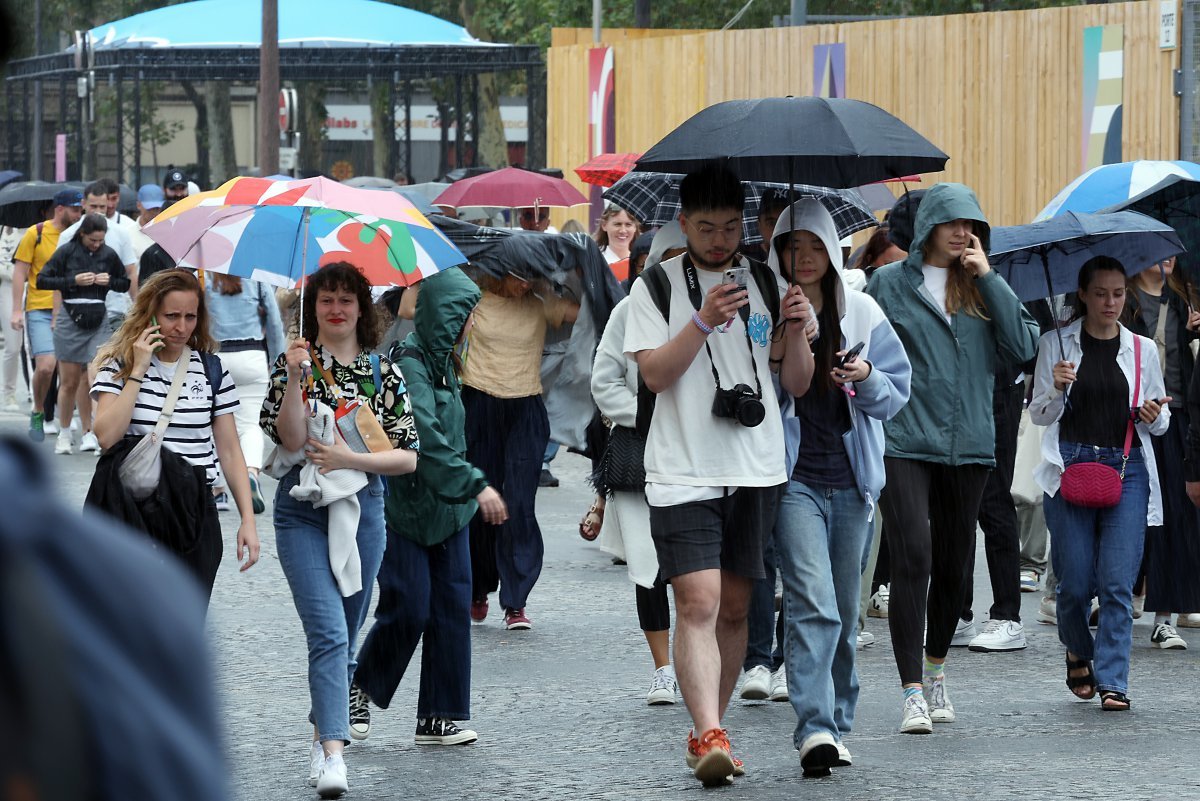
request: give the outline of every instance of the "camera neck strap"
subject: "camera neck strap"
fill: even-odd
[[[694,309],[699,313],[703,304],[703,294],[700,287],[697,271],[691,260],[689,253],[684,253],[683,258],[683,268],[689,299]],[[749,302],[737,311],[742,321],[752,369],[756,385],[756,389],[759,399],[763,396],[762,386],[757,371],[757,366],[754,357],[753,344],[749,332]],[[705,347],[717,390],[722,390],[719,373],[716,367],[707,338],[705,338]]]

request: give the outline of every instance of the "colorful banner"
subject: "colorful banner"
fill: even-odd
[[[830,98],[846,98],[846,52],[844,43],[818,45],[814,46],[813,85],[813,95],[817,97]]]
[[[1081,171],[1122,160],[1123,26],[1119,25],[1090,27],[1084,30],[1083,101]]]
[[[589,158],[605,153],[615,152],[615,99],[612,49],[607,47],[596,47],[588,50],[589,68]],[[603,210],[602,187],[592,186],[590,193],[592,221],[598,220]]]

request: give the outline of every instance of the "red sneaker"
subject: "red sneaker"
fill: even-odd
[[[696,751],[699,746],[699,741],[694,737],[694,733],[690,731],[688,737],[688,747],[685,757],[688,768],[694,770],[700,758]],[[731,755],[731,757],[734,767],[732,775],[736,778],[745,775],[745,769],[743,761],[738,758]]]
[[[720,786],[730,783],[738,766],[731,754],[731,748],[725,729],[714,728],[703,733],[698,739],[689,733],[687,755],[687,763],[693,768],[694,774],[706,787]]]
[[[505,616],[505,626],[507,630],[528,630],[532,628],[531,620],[526,616],[523,608],[517,609],[506,609]]]
[[[472,620],[477,623],[482,622],[486,619],[488,612],[490,606],[486,597],[480,600],[475,600],[471,602],[470,615]]]

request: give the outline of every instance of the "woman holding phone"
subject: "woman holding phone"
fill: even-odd
[[[990,228],[973,192],[961,184],[941,183],[928,190],[917,212],[911,249],[904,260],[879,268],[867,288],[893,325],[912,364],[912,394],[908,404],[886,426],[885,472],[888,489],[880,502],[890,546],[892,575],[888,621],[904,696],[900,731],[907,733],[931,733],[935,722],[952,722],[956,715],[947,690],[944,665],[970,579],[965,568],[974,549],[977,513],[989,470],[994,466],[995,429],[992,408],[992,386],[997,357],[1019,364],[1033,359],[1039,333],[1037,325],[1004,280],[991,270],[986,253]]]
[[[1060,640],[1066,648],[1067,686],[1079,699],[1091,699],[1099,692],[1104,711],[1128,711],[1128,671],[1132,632],[1132,590],[1141,560],[1146,526],[1162,525],[1163,512],[1153,435],[1163,435],[1170,425],[1169,402],[1153,341],[1135,334],[1119,322],[1126,295],[1125,271],[1118,260],[1102,256],[1089,260],[1080,271],[1075,320],[1061,331],[1061,341],[1052,331],[1041,338],[1030,412],[1032,422],[1047,427],[1042,439],[1042,460],[1033,475],[1045,493],[1045,515],[1054,544],[1051,554],[1057,581],[1057,622]],[[1120,471],[1119,500],[1108,508],[1087,508],[1066,497],[1064,472],[1075,465],[1099,463]],[[1092,595],[1099,595],[1099,619],[1095,639],[1088,630]]]
[[[804,395],[794,399],[794,413],[785,417],[790,473],[774,534],[784,594],[785,660],[789,697],[798,718],[793,740],[806,776],[827,776],[833,766],[848,766],[852,759],[842,740],[851,731],[859,689],[855,666],[861,580],[872,534],[870,520],[884,480],[884,422],[896,415],[908,400],[911,368],[901,342],[876,302],[864,293],[847,290],[842,273],[842,252],[832,216],[818,200],[802,199],[780,215],[770,246],[768,264],[802,289],[819,321],[819,336],[813,344],[815,367],[812,383]]]

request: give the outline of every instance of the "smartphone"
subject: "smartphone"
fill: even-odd
[[[151,321],[151,325],[155,327],[159,325],[157,321],[156,315],[152,315]],[[155,350],[161,349],[165,345],[161,340],[154,345]],[[161,331],[155,333],[158,333],[161,337]]]
[[[724,284],[734,284],[738,287],[738,291],[743,291],[747,289],[749,277],[749,267],[734,267],[724,271]]]
[[[860,341],[843,355],[840,359],[838,365],[839,369],[845,366],[856,359],[865,346],[865,342]]]

